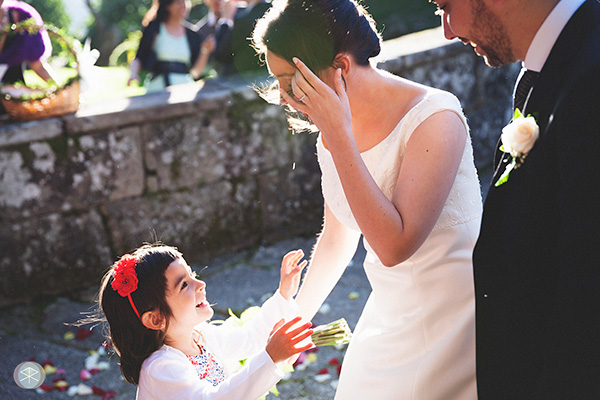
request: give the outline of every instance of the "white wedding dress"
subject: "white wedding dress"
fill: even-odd
[[[344,360],[336,396],[338,400],[358,399],[362,400],[405,399],[434,400],[463,400],[476,399],[475,359],[474,294],[471,256],[479,231],[482,206],[479,183],[474,164],[470,136],[466,144],[458,172],[440,217],[431,233],[419,250],[408,260],[391,268],[383,266],[365,239],[364,244],[367,251],[364,266],[372,291],[356,327]],[[417,126],[429,116],[444,109],[456,112],[467,126],[459,101],[450,93],[430,88],[424,99],[408,112],[390,135],[374,147],[361,154],[366,165],[385,196],[390,200],[394,190],[408,139]],[[359,230],[346,199],[331,156],[319,136],[317,147],[318,156],[322,174],[322,190],[328,206],[341,223],[354,230]]]

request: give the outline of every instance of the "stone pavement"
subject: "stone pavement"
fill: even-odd
[[[39,363],[50,360],[56,368],[63,369],[67,385],[75,386],[81,383],[117,393],[114,399],[135,399],[135,387],[121,379],[116,355],[101,355],[97,361],[108,363],[109,368],[92,375],[89,380],[81,381],[80,371],[85,368],[91,350],[97,350],[104,341],[101,326],[93,328],[90,336],[83,339],[77,327],[68,325],[80,318],[81,314],[93,309],[92,299],[98,288],[91,288],[81,294],[74,295],[72,299],[58,298],[39,303],[0,310],[0,400],[23,399],[103,399],[97,394],[71,397],[65,392],[53,391],[42,394],[18,387],[13,380],[13,372],[16,366],[33,358]],[[227,318],[227,311],[229,307],[238,315],[247,307],[259,304],[278,287],[280,259],[289,250],[302,248],[308,257],[314,242],[315,238],[297,238],[254,250],[237,253],[211,261],[208,267],[192,265],[207,284],[208,299],[215,304],[215,319]],[[322,347],[310,356],[316,362],[298,368],[289,378],[278,384],[279,398],[270,394],[266,399],[298,400],[303,399],[318,400],[333,399],[337,377],[336,365],[330,365],[330,361],[335,359],[342,360],[346,348]],[[319,313],[313,320],[314,324],[324,324],[344,316],[353,329],[371,289],[362,268],[364,250],[361,245],[354,259]],[[55,373],[47,375],[45,384],[51,384],[59,376]],[[80,340],[68,337],[74,334],[80,334]],[[328,369],[329,377],[324,374],[324,369]]]

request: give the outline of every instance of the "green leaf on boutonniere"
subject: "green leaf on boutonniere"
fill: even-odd
[[[518,118],[521,117],[535,117],[533,118],[537,121],[539,113],[537,112],[532,113],[534,114],[529,114],[526,116],[517,108],[514,113],[513,120],[513,121]]]
[[[513,157],[512,162],[508,164],[504,172],[500,177],[495,184],[495,187],[498,187],[507,181],[509,177],[510,172],[515,168],[516,164],[516,158]]]
[[[523,117],[523,115],[521,111],[517,108],[516,108],[514,113],[513,120],[514,120],[520,117]]]

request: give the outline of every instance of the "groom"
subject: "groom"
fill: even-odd
[[[496,171],[485,203],[481,231],[474,253],[474,270],[476,295],[477,371],[479,399],[600,399],[600,0],[436,0],[446,38],[457,38],[472,45],[491,67],[522,61],[524,66],[515,91],[515,105],[525,114],[534,116],[533,137],[522,136],[528,146],[520,147],[506,135],[503,139],[503,151],[515,150],[512,155],[498,151],[495,163]],[[535,125],[539,126],[539,138],[535,134]]]

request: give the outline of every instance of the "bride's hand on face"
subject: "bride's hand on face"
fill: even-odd
[[[291,82],[293,97],[284,90],[280,90],[282,98],[293,108],[306,114],[326,138],[339,132],[341,127],[346,134],[351,134],[351,113],[348,99],[340,69],[335,70],[333,74],[333,83],[331,87],[324,82],[309,69],[301,60],[294,58],[297,70]]]

